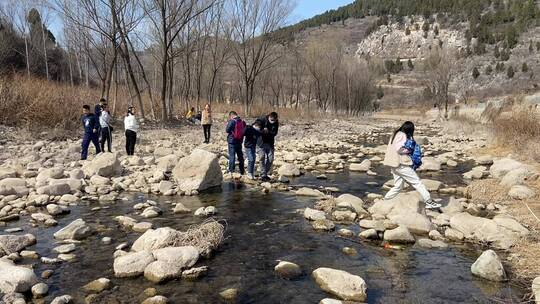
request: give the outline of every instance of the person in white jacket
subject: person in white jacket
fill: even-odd
[[[135,146],[137,137],[137,133],[139,128],[139,124],[134,111],[134,107],[130,106],[124,119],[124,123],[126,139],[126,149],[127,155],[134,155]]]
[[[442,206],[432,200],[430,194],[413,168],[413,162],[409,154],[412,153],[405,148],[405,144],[408,139],[414,139],[414,132],[415,128],[413,123],[407,120],[399,129],[394,132],[393,136],[388,145],[384,163],[392,167],[391,171],[394,178],[394,185],[387,193],[384,198],[386,201],[392,199],[400,193],[406,183],[412,186],[421,196],[425,204],[426,209],[437,209]]]
[[[111,146],[112,136],[112,129],[110,125],[111,117],[109,111],[108,106],[105,102],[101,107],[102,111],[100,116],[99,118],[101,138],[100,143],[102,152],[105,152],[105,142],[107,142],[107,147],[109,152],[112,152]]]

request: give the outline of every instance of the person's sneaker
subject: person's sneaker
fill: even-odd
[[[254,175],[249,173],[246,175],[248,179],[253,180],[255,180],[256,179]]]
[[[271,179],[267,176],[262,176],[261,179],[261,181],[266,182],[271,181]]]
[[[441,207],[442,205],[433,201],[434,200],[430,200],[425,203],[426,207],[424,208],[429,209],[437,209]]]

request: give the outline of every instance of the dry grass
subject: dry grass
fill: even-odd
[[[510,148],[524,159],[529,160],[533,160],[536,162],[540,162],[540,115],[533,110],[524,107],[520,107],[505,115],[500,115],[493,123],[493,128],[495,143],[496,145]]]
[[[333,198],[329,198],[331,199],[326,199],[320,200],[316,202],[314,208],[318,210],[324,211],[326,213],[331,213],[334,208],[336,207],[337,203],[335,199]]]
[[[202,255],[207,256],[221,244],[224,240],[225,226],[219,222],[213,219],[209,219],[199,225],[191,226],[187,231],[179,233],[171,245],[174,246],[193,246],[199,249],[199,253]]]

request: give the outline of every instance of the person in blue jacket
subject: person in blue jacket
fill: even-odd
[[[245,133],[244,145],[245,151],[248,161],[248,170],[247,168],[248,173],[247,178],[254,180],[255,176],[256,150],[257,146],[261,140],[261,125],[260,121],[255,121],[252,125],[247,127]]]
[[[98,134],[99,124],[98,120],[96,118],[95,114],[90,112],[90,105],[83,105],[83,114],[81,118],[84,130],[83,140],[82,141],[81,160],[86,160],[87,158],[90,142],[92,142],[96,150],[96,154],[99,154],[101,151],[99,143],[99,138]]]

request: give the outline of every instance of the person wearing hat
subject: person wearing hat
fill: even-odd
[[[127,155],[134,155],[135,146],[137,137],[137,133],[139,128],[139,124],[136,118],[133,106],[130,106],[124,119],[124,123],[126,139],[126,149]]]

